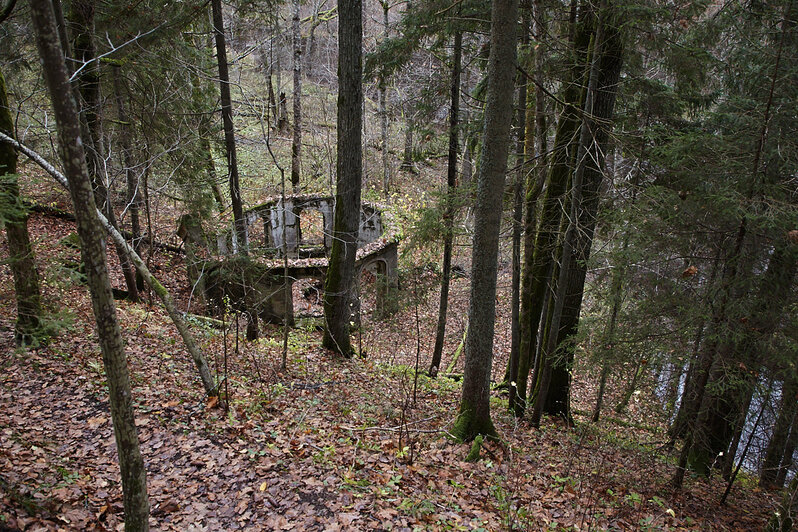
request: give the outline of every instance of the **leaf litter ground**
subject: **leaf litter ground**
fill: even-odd
[[[722,481],[690,479],[683,491],[674,493],[667,486],[675,454],[665,447],[663,407],[644,386],[625,413],[593,426],[578,414],[576,429],[548,419],[536,430],[506,414],[506,396],[494,391],[492,407],[502,441],[486,443],[479,463],[464,463],[468,448],[446,438],[458,405],[462,359],[452,369],[453,378],[413,378],[417,353],[420,373],[426,369],[433,341],[437,305],[436,274],[421,266],[403,287],[404,293],[415,293],[417,302],[405,301],[399,314],[380,322],[367,317],[355,341],[366,357],[340,361],[320,347],[320,333],[311,325],[291,331],[288,370],[280,373],[281,328],[269,325],[256,343],[236,339],[234,320],[227,333],[197,325],[193,329],[230,396],[229,405],[206,403],[190,359],[164,312],[155,305],[118,303],[133,380],[139,434],[147,467],[153,530],[547,530],[760,530],[774,504],[774,496],[756,490],[746,478],[734,489],[728,506],[718,506]],[[17,530],[122,530],[121,488],[100,358],[87,294],[60,265],[77,259],[78,253],[58,243],[75,229],[62,220],[36,214],[30,224],[46,283],[46,300],[51,310],[71,309],[71,325],[45,347],[24,352],[13,349],[13,287],[7,266],[0,272],[2,367],[0,390],[0,526]],[[468,280],[456,277],[452,285],[444,369],[460,341],[466,324]],[[499,284],[495,376],[503,374],[509,347],[509,270],[504,266]],[[188,296],[181,256],[158,253],[151,264],[185,306]],[[595,378],[586,368],[577,368],[573,404],[577,412],[589,412]],[[123,287],[117,261],[110,252],[115,285]],[[612,390],[610,401],[617,399],[621,390]]]

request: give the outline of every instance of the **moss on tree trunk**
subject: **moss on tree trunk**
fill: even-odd
[[[17,169],[17,155],[15,150],[9,143],[0,143],[0,208],[5,219],[5,225],[9,248],[10,262],[14,283],[17,305],[17,317],[15,331],[15,342],[20,346],[32,344],[42,339],[40,320],[42,313],[39,280],[27,226],[28,217],[20,199],[16,173]],[[4,77],[0,71],[0,131],[6,132],[9,136],[13,136],[13,121],[9,108]]]
[[[474,440],[477,436],[481,435],[496,438],[499,436],[489,415],[477,415],[475,411],[466,400],[461,401],[460,412],[456,420],[451,433],[459,442],[466,442]]]

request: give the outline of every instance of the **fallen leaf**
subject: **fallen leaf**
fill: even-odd
[[[694,276],[698,271],[697,267],[693,265],[691,265],[684,270],[681,275],[683,279],[685,279]]]
[[[168,513],[172,513],[176,512],[179,508],[178,503],[172,499],[166,502],[159,506],[157,510],[152,513],[155,515],[159,515]]]
[[[92,417],[87,420],[87,425],[93,430],[101,426],[106,423],[107,419],[101,415],[97,417]]]

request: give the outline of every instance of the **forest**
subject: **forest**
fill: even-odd
[[[0,531],[81,530],[764,530],[798,530],[798,195],[798,0],[185,0],[0,0]]]

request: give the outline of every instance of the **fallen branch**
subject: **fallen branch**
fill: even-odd
[[[220,320],[211,317],[195,314],[190,314],[190,313],[186,316],[191,320],[195,320],[203,324],[203,325],[217,329],[224,329],[225,327],[224,323]]]
[[[445,372],[447,374],[452,374],[456,364],[462,352],[463,352],[468,331],[468,323],[463,332],[463,336],[461,341],[455,351],[452,359]]]
[[[425,434],[435,434],[442,433],[454,439],[457,439],[451,433],[443,429],[416,429],[392,427],[372,427],[358,428],[341,425],[340,428],[354,432],[402,432],[407,433],[409,432]]]
[[[216,388],[213,382],[208,365],[203,354],[199,349],[184,320],[175,305],[170,293],[151,273],[137,253],[132,248],[121,234],[110,223],[98,208],[97,212],[100,222],[116,244],[122,247],[129,253],[130,257],[136,268],[161,301],[169,316],[178,330],[199,372],[205,391],[209,396],[216,395]],[[37,163],[68,191],[68,181],[62,173],[36,152],[3,133],[0,131],[0,139],[10,144],[16,149]]]
[[[338,425],[342,429],[354,432],[406,432],[411,431],[415,433],[443,433],[450,437],[455,438],[449,432],[443,429],[409,429],[409,425],[414,425],[433,420],[441,416],[436,415],[426,418],[402,424],[392,427],[381,427],[377,426],[369,427],[352,427],[344,425]]]

